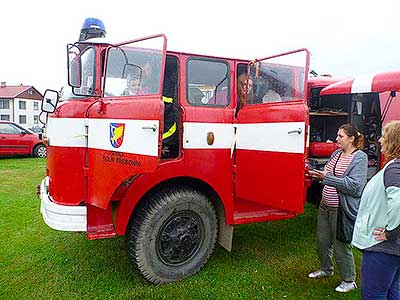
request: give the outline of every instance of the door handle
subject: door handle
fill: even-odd
[[[151,126],[143,126],[142,129],[145,130],[152,130],[154,133],[157,129],[157,126],[155,125]]]
[[[300,128],[299,128],[295,130],[288,131],[288,134],[291,134],[296,133],[301,134],[302,133],[302,129]]]

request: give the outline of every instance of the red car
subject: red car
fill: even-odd
[[[46,158],[46,147],[43,141],[39,135],[12,122],[4,121],[0,121],[0,156],[23,155],[31,155],[34,157]]]

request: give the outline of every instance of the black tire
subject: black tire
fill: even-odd
[[[144,200],[135,211],[128,226],[126,237],[126,249],[128,257],[133,266],[140,271],[145,278],[152,283],[157,284],[176,281],[191,276],[200,270],[213,252],[217,236],[218,226],[216,214],[213,206],[205,195],[198,191],[184,188],[178,188],[171,190],[164,190]]]
[[[36,145],[33,151],[33,156],[36,157],[42,158],[46,158],[46,146],[43,144],[38,144],[40,145]]]

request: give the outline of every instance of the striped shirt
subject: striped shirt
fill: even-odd
[[[350,164],[353,158],[354,154],[352,154],[345,156],[340,154],[343,152],[339,152],[330,160],[329,160],[324,169],[329,173],[337,177],[342,177],[345,172]],[[339,199],[337,191],[335,187],[331,186],[325,185],[322,192],[322,202],[327,206],[334,207],[338,207],[339,203]]]

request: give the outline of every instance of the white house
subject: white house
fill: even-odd
[[[41,104],[43,95],[32,86],[26,86],[22,85],[18,86],[7,86],[5,82],[1,82],[0,87],[0,120],[12,121],[26,128],[29,128],[39,124],[39,115],[41,111]]]

